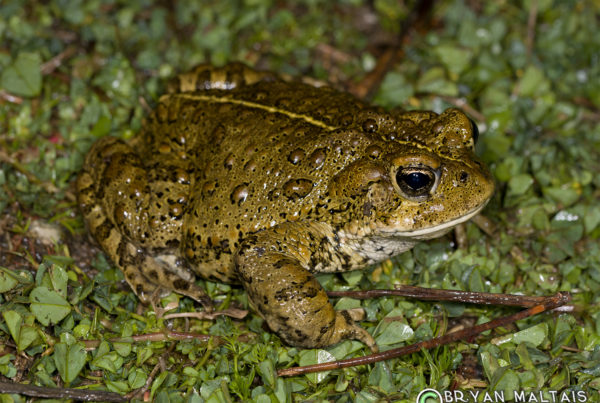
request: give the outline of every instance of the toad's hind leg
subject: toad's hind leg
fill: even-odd
[[[161,196],[168,200],[172,199],[160,193],[166,185],[160,181],[161,170],[147,171],[137,153],[123,141],[112,137],[107,137],[96,142],[86,157],[83,169],[77,180],[78,201],[89,230],[114,263],[122,270],[128,283],[144,303],[156,291],[172,291],[189,296],[207,307],[211,306],[210,300],[203,289],[194,283],[194,277],[187,269],[185,261],[177,256],[180,233],[182,204],[186,198],[175,198],[176,192],[185,192],[183,185],[171,184],[176,203],[161,202]],[[162,167],[168,171],[175,167],[167,166]],[[156,165],[151,160],[149,165]]]

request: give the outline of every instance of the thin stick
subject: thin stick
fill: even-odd
[[[536,23],[538,11],[538,4],[537,0],[532,0],[530,4],[530,8],[528,18],[527,28],[526,49],[527,58],[530,62],[535,43]]]
[[[123,402],[128,400],[123,396],[114,392],[68,388],[55,388],[43,387],[27,384],[4,382],[0,382],[0,393],[15,394],[34,397],[56,399],[72,399],[82,401],[96,401]]]
[[[429,28],[431,24],[432,9],[436,0],[422,0],[417,2],[406,18],[402,23],[399,34],[394,42],[395,45],[388,47],[385,52],[378,56],[376,65],[373,70],[361,79],[360,83],[349,88],[349,92],[360,99],[365,99],[370,97],[378,89],[385,76],[396,63],[400,60],[403,55],[402,46],[412,30],[413,30],[419,25]]]
[[[570,293],[560,292],[552,296],[546,297],[542,303],[516,313],[465,329],[454,332],[435,338],[427,340],[407,346],[361,357],[354,358],[327,363],[317,364],[306,366],[283,369],[278,371],[278,376],[293,376],[303,374],[343,368],[360,365],[364,365],[386,360],[417,352],[423,349],[429,349],[447,344],[464,339],[471,339],[481,333],[495,328],[501,326],[505,326],[516,321],[553,309],[568,303],[571,299]]]
[[[366,299],[387,296],[400,296],[422,300],[447,301],[476,304],[530,307],[543,303],[548,297],[538,296],[526,296],[509,294],[476,292],[436,289],[405,285],[398,285],[395,289],[391,290],[342,291],[331,291],[326,294],[331,297],[348,297],[358,299]]]
[[[172,331],[167,331],[163,332],[157,332],[131,336],[127,337],[120,337],[108,339],[112,343],[117,343],[121,342],[124,343],[139,342],[154,341],[187,340],[195,339],[207,342],[211,337],[213,338],[220,339],[217,337],[204,334]],[[102,340],[83,340],[86,349],[92,350],[98,347]]]

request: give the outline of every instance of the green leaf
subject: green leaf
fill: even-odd
[[[478,268],[474,268],[471,272],[468,279],[469,291],[476,292],[484,292],[485,290],[484,280],[483,279],[480,271]]]
[[[444,70],[440,67],[434,67],[424,73],[419,80],[417,85],[418,91],[437,95],[458,96],[458,89],[457,85],[446,78]]]
[[[36,327],[28,325],[24,325],[21,327],[19,340],[17,342],[18,349],[22,351],[29,347],[38,337],[38,332]]]
[[[495,344],[499,345],[503,344],[507,342],[512,342],[516,344],[520,344],[527,341],[531,345],[536,347],[543,343],[548,335],[548,325],[545,323],[540,323],[540,324],[527,328],[518,332],[499,337],[495,340]]]
[[[559,187],[551,187],[543,188],[543,193],[554,201],[561,204],[564,207],[570,206],[578,200],[580,196],[576,189],[571,185],[567,184]]]
[[[528,342],[534,346],[539,346],[546,338],[548,334],[548,325],[545,323],[540,323],[540,324],[527,328],[516,333],[514,333],[512,341],[517,344],[524,342]]]
[[[325,350],[314,349],[310,350],[304,350],[300,352],[299,357],[299,365],[303,366],[335,361],[335,357],[330,353]],[[324,380],[331,371],[322,371],[322,372],[307,374],[306,377],[312,382],[316,384]]]
[[[136,389],[142,387],[145,383],[147,379],[147,377],[146,373],[142,370],[138,368],[131,372],[128,377],[128,382],[131,388],[132,389]]]
[[[366,390],[362,390],[357,394],[355,400],[353,400],[357,403],[373,403],[380,402],[381,400],[380,396],[376,394],[373,392]]]
[[[548,81],[544,78],[544,72],[536,67],[532,66],[528,66],[523,74],[523,75],[518,83],[521,95],[526,96],[538,96],[543,93],[547,92],[550,86]]]
[[[16,311],[11,310],[3,312],[3,316],[10,333],[14,341],[18,343],[22,322],[22,317]]]
[[[52,323],[57,323],[69,314],[71,310],[70,304],[61,296],[57,292],[49,290],[45,287],[37,287],[30,293],[30,309],[31,311],[39,322],[46,326]]]
[[[110,372],[115,373],[120,367],[122,363],[122,359],[115,351],[111,351],[109,343],[106,341],[102,341],[96,350],[95,354],[91,362],[92,365],[102,368]]]
[[[9,378],[13,378],[17,374],[17,370],[11,361],[15,360],[15,356],[11,354],[6,354],[0,357],[0,374],[1,374]]]
[[[414,332],[412,328],[406,324],[398,321],[394,321],[383,325],[381,329],[381,333],[376,337],[377,344],[380,346],[392,345],[411,339],[413,336]]]
[[[392,378],[392,374],[390,369],[388,363],[384,362],[377,362],[372,370],[369,375],[369,385],[376,385],[380,388],[387,393],[393,393],[395,386]]]
[[[259,364],[257,370],[263,381],[266,386],[273,388],[275,383],[276,376],[274,366],[271,360],[267,359]]]
[[[130,353],[132,349],[132,345],[131,343],[123,342],[115,342],[114,341],[113,346],[115,350],[120,356],[125,357],[130,354]]]
[[[590,206],[586,213],[584,217],[584,222],[586,233],[590,233],[596,228],[600,225],[600,205],[596,205],[594,206]]]
[[[111,129],[111,126],[112,122],[110,118],[104,115],[102,115],[95,124],[92,129],[91,132],[95,137],[100,137],[105,135],[109,133]]]
[[[0,80],[0,84],[7,92],[26,97],[33,97],[39,95],[41,88],[42,77],[40,69],[41,61],[40,57],[37,53],[21,52],[17,56],[14,62],[3,71]]]
[[[520,362],[520,363],[523,367],[525,370],[529,371],[535,368],[529,355],[526,344],[522,343],[517,346],[517,347],[515,351],[519,358]]]
[[[118,368],[116,364],[117,360],[117,354],[114,352],[112,352],[95,358],[91,363],[95,366],[106,370],[114,374]]]
[[[276,385],[274,389],[274,393],[277,398],[280,402],[290,402],[291,400],[291,393],[290,388],[288,383],[284,381],[285,380],[281,378],[277,378],[276,381]]]
[[[130,389],[128,385],[125,381],[114,381],[106,380],[106,385],[109,391],[110,391],[122,394],[126,393],[130,391]]]
[[[482,364],[485,374],[488,379],[491,379],[496,371],[499,369],[499,364],[496,358],[488,351],[484,351],[480,353],[480,360]]]
[[[377,93],[375,100],[376,104],[381,104],[385,106],[396,106],[401,105],[414,94],[413,84],[409,83],[403,75],[395,72],[389,72],[384,78],[384,80]],[[346,273],[352,273],[351,271]]]
[[[8,270],[4,268],[0,268],[0,293],[4,293],[14,288],[19,282],[17,278],[15,273]]]
[[[447,69],[452,73],[458,75],[471,63],[472,53],[471,49],[461,49],[452,44],[453,45],[442,45],[438,46],[433,49]]]
[[[60,342],[54,346],[55,351],[53,355],[54,362],[63,381],[68,384],[74,380],[80,372],[86,362],[87,357],[87,353],[85,352],[83,343],[75,343],[71,345]]]
[[[508,367],[501,367],[495,372],[493,377],[490,382],[490,386],[492,390],[497,391],[503,391],[505,396],[513,396],[514,391],[520,390],[520,385],[519,378],[513,370]]]
[[[57,265],[53,265],[49,272],[52,285],[54,290],[58,292],[62,297],[67,297],[67,289],[68,275],[66,271],[63,266]]]
[[[154,397],[158,389],[162,384],[165,380],[169,373],[166,371],[162,371],[156,378],[152,383],[151,388],[151,396]]]
[[[526,174],[520,174],[516,175],[510,179],[508,184],[509,190],[509,194],[516,195],[522,195],[533,185],[534,181],[530,175]]]

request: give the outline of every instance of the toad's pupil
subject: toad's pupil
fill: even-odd
[[[416,191],[421,189],[429,185],[431,178],[427,175],[423,173],[419,172],[413,172],[404,176],[403,181],[412,189]]]

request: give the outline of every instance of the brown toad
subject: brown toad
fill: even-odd
[[[138,296],[144,301],[157,287],[190,296],[208,307],[211,303],[202,289],[194,283],[194,273],[208,279],[243,284],[254,308],[288,344],[305,347],[327,346],[345,339],[359,339],[375,350],[374,339],[344,311],[335,311],[312,273],[348,271],[364,268],[407,250],[421,240],[437,237],[480,212],[490,198],[494,187],[489,171],[472,153],[478,129],[463,112],[452,108],[439,115],[430,111],[387,112],[331,88],[286,81],[271,73],[257,72],[237,63],[218,69],[202,66],[179,78],[173,90],[161,98],[158,106],[148,119],[139,135],[130,144],[110,136],[97,141],[89,152],[78,180],[79,202],[91,233],[121,271]]]

